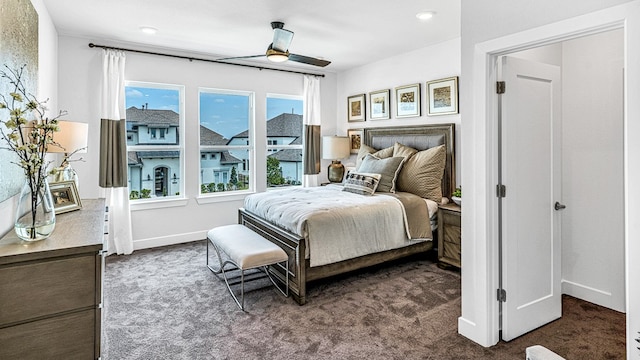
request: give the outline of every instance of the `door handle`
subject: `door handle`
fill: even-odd
[[[556,209],[554,210],[561,210],[566,208],[566,206],[558,202],[555,202],[554,208]]]

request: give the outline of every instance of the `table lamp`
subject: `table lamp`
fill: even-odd
[[[58,121],[59,131],[53,133],[53,140],[56,145],[48,147],[47,152],[54,153],[64,153],[64,157],[59,168],[55,168],[54,181],[59,181],[74,180],[77,187],[78,183],[77,173],[72,168],[70,164],[70,157],[77,153],[86,153],[88,140],[88,124],[70,121]]]
[[[323,159],[333,160],[332,162],[328,167],[328,178],[330,182],[341,182],[344,175],[344,167],[339,160],[350,156],[350,141],[348,137],[332,136],[323,136],[322,149]]]

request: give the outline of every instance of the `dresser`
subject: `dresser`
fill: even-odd
[[[439,206],[438,219],[438,260],[440,264],[452,266],[459,268],[461,267],[461,207],[454,203],[444,204]]]
[[[105,231],[105,201],[101,199],[91,200],[82,200],[83,209],[56,216],[56,228],[50,238],[32,243],[22,242],[12,231],[0,239],[0,359],[99,359],[100,353],[102,287],[102,276],[104,267],[103,242]]]

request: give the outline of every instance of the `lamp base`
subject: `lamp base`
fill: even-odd
[[[60,167],[54,169],[53,176],[53,182],[57,182],[73,180],[76,184],[76,187],[78,182],[78,178],[77,174],[73,168],[68,163]]]
[[[344,167],[341,163],[341,162],[337,160],[333,160],[331,164],[328,167],[328,177],[329,181],[334,183],[343,181],[342,180],[344,175]]]

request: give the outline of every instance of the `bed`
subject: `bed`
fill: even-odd
[[[425,253],[437,246],[436,230],[430,238],[420,236],[416,239],[411,239],[409,234],[405,235],[406,243],[401,246],[395,245],[384,245],[380,248],[357,250],[345,260],[336,259],[329,256],[318,260],[310,249],[318,246],[315,237],[320,237],[319,232],[308,232],[295,231],[295,225],[286,226],[269,218],[259,205],[252,204],[252,202],[259,203],[263,195],[257,194],[248,197],[243,208],[239,209],[239,223],[244,225],[255,231],[270,241],[282,247],[289,256],[289,279],[290,289],[294,299],[301,305],[306,303],[306,287],[309,282],[419,253]],[[363,145],[376,149],[391,149],[397,143],[421,152],[443,145],[445,157],[443,174],[440,185],[443,197],[448,198],[455,187],[454,124],[423,125],[421,126],[373,128],[364,129]],[[338,193],[331,185],[321,189],[301,189],[293,190],[300,196],[316,196],[316,194],[325,194]],[[270,271],[277,280],[284,281],[285,268],[279,264],[270,268]],[[406,212],[405,213],[405,230],[409,233]],[[345,200],[352,195],[343,192]],[[389,203],[394,200],[384,197]],[[419,225],[414,217],[413,224]],[[340,217],[349,216],[341,213]],[[287,215],[283,207],[283,215]],[[355,239],[357,235],[351,235]]]

